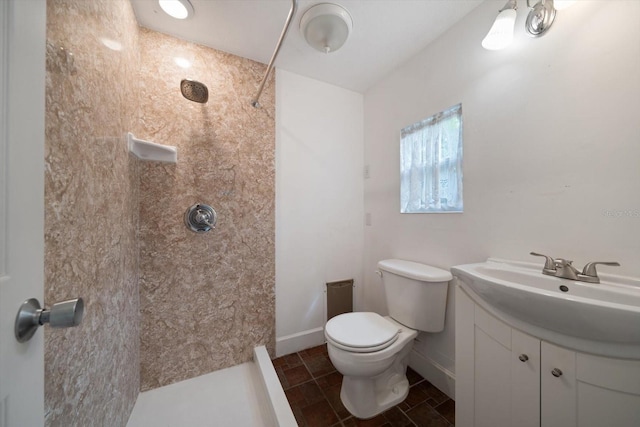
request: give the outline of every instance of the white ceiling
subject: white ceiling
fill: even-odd
[[[328,54],[321,53],[307,45],[299,30],[300,18],[307,8],[324,0],[299,0],[298,9],[274,66],[358,92],[364,92],[380,79],[421,50],[484,0],[338,0],[352,15],[354,24],[352,33],[346,44],[338,51]],[[171,18],[160,9],[157,0],[131,0],[139,24],[144,27],[267,64],[274,50],[291,6],[291,0],[190,0],[195,10],[194,16],[182,21]]]

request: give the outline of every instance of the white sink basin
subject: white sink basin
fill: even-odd
[[[464,289],[472,291],[493,309],[526,323],[551,331],[586,340],[605,342],[636,346],[640,344],[640,280],[618,276],[600,274],[601,284],[592,284],[542,275],[542,267],[529,264],[489,259],[488,262],[455,266],[451,270]],[[564,292],[560,286],[567,287]]]

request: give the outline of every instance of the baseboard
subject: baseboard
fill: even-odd
[[[278,357],[296,352],[323,344],[325,341],[324,328],[322,327],[317,328],[282,337],[276,338],[276,357]]]
[[[455,374],[433,360],[421,354],[414,350],[411,351],[409,365],[413,369],[453,400],[455,396]]]

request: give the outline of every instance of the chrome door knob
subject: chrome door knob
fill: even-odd
[[[78,298],[54,304],[51,309],[41,308],[38,299],[32,298],[23,302],[16,316],[14,331],[15,336],[18,342],[25,342],[31,339],[39,326],[49,323],[51,327],[71,327],[78,326],[82,321],[84,309],[84,304],[82,298]]]

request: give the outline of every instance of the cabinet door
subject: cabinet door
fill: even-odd
[[[577,398],[576,375],[576,353],[571,351],[542,341],[541,348],[541,427],[577,427]]]
[[[475,410],[474,427],[511,427],[511,369],[511,349],[504,346],[502,342],[489,334],[493,331],[487,331],[475,325],[475,361],[474,402]]]
[[[510,415],[511,411],[510,399],[511,393],[511,328],[491,316],[472,301],[464,291],[456,286],[456,424],[467,427],[511,427]]]
[[[496,427],[500,426],[540,427],[540,340],[511,328],[476,306],[475,319],[475,427]]]
[[[634,360],[624,360],[608,358],[578,353],[576,358],[577,364],[577,409],[578,423],[579,427],[598,427],[605,426],[628,427],[640,427],[640,361]]]
[[[540,340],[513,329],[512,334],[511,363],[511,411],[512,417],[511,426],[526,427],[540,427]]]
[[[474,409],[474,303],[464,291],[457,285],[455,288],[455,361],[456,370],[455,405],[455,415],[456,423],[460,426],[473,427]],[[453,282],[458,282],[455,278]]]

